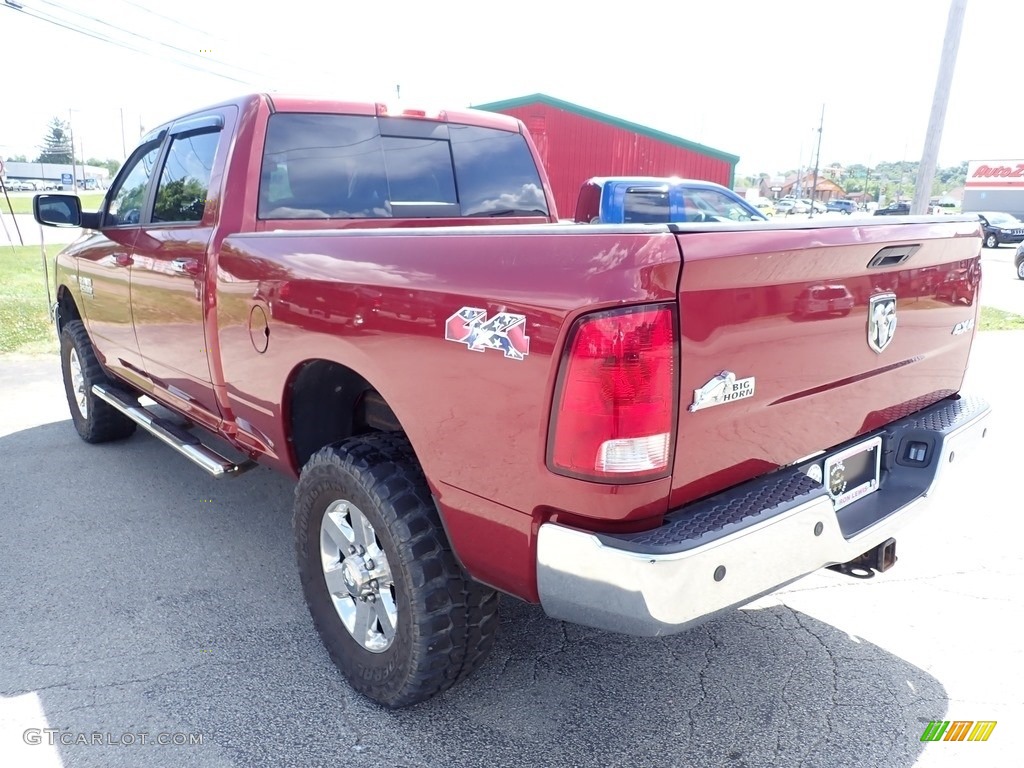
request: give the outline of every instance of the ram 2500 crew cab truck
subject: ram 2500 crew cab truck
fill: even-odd
[[[851,564],[884,570],[895,560],[894,531],[922,510],[970,445],[985,434],[988,405],[960,394],[978,308],[980,233],[975,217],[777,225],[769,222],[589,225],[559,222],[547,178],[524,126],[515,118],[472,111],[392,113],[384,106],[254,95],[182,116],[147,134],[116,177],[98,213],[82,213],[77,196],[37,195],[35,216],[42,225],[81,226],[84,234],[55,258],[55,317],[69,409],[79,436],[92,444],[129,437],[139,425],[216,477],[232,477],[259,463],[297,478],[293,517],[300,580],[316,629],[352,687],[390,708],[422,701],[471,674],[493,645],[501,592],[538,604],[552,617],[623,633],[654,636],[681,631],[823,567]],[[800,315],[801,296],[821,284],[843,286],[853,300],[846,315]],[[935,295],[944,275],[967,275],[955,302]]]

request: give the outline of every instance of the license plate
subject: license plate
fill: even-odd
[[[877,490],[879,485],[882,444],[882,437],[875,437],[828,457],[824,465],[824,484],[833,500],[835,509],[838,510]]]

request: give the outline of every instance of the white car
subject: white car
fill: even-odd
[[[815,213],[825,213],[827,210],[827,206],[822,202],[805,198],[798,201],[805,205],[808,211],[811,211],[812,205]]]

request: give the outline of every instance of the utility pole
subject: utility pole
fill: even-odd
[[[814,204],[816,200],[818,175],[819,171],[820,154],[825,106],[823,103],[821,117],[818,130],[818,137],[813,176],[813,185],[811,193],[811,206],[810,217],[813,218],[814,212]]]
[[[967,0],[951,0],[946,32],[942,50],[932,106],[911,212],[918,215],[926,213],[933,183],[941,139],[966,8]]]
[[[77,192],[77,173],[75,159],[75,146],[72,122],[72,109],[69,108],[69,121],[68,125],[70,138],[71,152],[71,161],[73,176],[73,184],[72,191]]]
[[[125,138],[124,115],[124,111],[123,106],[120,110],[121,138],[122,138],[122,148],[123,156],[122,161],[127,159],[126,145]]]

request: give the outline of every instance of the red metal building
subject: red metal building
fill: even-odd
[[[582,182],[593,176],[673,176],[706,180],[732,187],[738,157],[694,142],[542,94],[535,94],[519,98],[472,106],[476,109],[516,116],[525,124],[539,150],[553,188],[559,216],[572,217]]]

